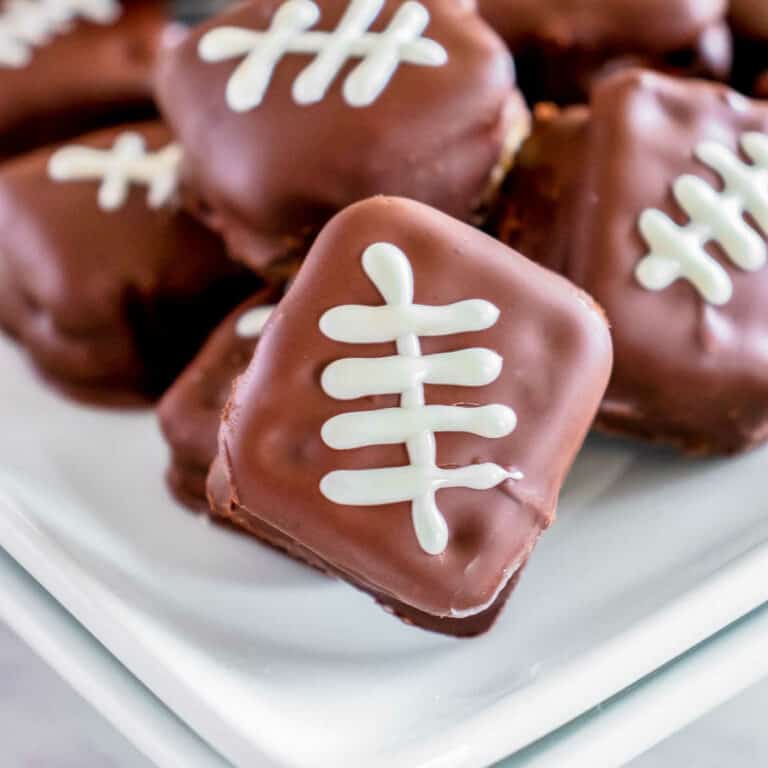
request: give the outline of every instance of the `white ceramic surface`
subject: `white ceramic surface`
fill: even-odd
[[[765,493],[766,450],[732,461],[691,462],[621,442],[594,439],[578,461],[565,491],[558,523],[543,540],[498,626],[484,638],[460,642],[402,626],[349,586],[329,580],[238,535],[207,525],[171,503],[161,481],[167,453],[150,414],[105,412],[68,404],[36,382],[15,350],[3,341],[0,345],[0,469],[0,543],[177,714],[236,765],[337,766],[478,766],[504,757],[579,715],[768,599],[768,500]]]
[[[768,609],[767,605],[731,625],[599,707],[499,764],[498,768],[619,768],[642,754],[636,768],[679,768],[683,766],[722,768],[758,768],[768,762],[768,739],[765,734],[767,690],[763,686],[753,699],[737,709],[737,720],[741,728],[739,742],[731,743],[711,725],[709,734],[694,725],[689,736],[682,734],[674,738],[679,744],[650,749],[768,676]]]
[[[768,672],[768,606],[765,606],[611,700],[501,764],[497,768],[591,768],[621,765],[674,730],[700,716]],[[224,768],[224,763],[170,713],[26,573],[8,555],[0,552],[0,618],[6,621],[64,677],[153,760],[161,768]],[[2,714],[3,699],[0,691],[0,729],[7,768],[19,768],[37,760],[42,765],[95,765],[94,752],[122,766],[145,765],[133,750],[110,739],[106,730],[95,728],[91,716],[56,693],[57,686],[44,674],[30,675],[30,663],[11,655],[11,687],[27,698],[27,703],[15,701],[12,711]],[[725,764],[742,767],[762,765],[768,757],[768,739],[764,726],[768,689],[764,684],[642,757],[636,768],[673,768],[694,763],[698,768],[720,768]],[[47,710],[52,718],[42,740],[39,733],[39,717]],[[73,739],[75,733],[88,733],[88,745]],[[0,632],[0,663],[4,646]]]
[[[699,717],[768,672],[768,606],[765,606],[594,710],[500,764],[498,768],[595,768],[621,765],[680,726]],[[17,564],[7,554],[0,552],[0,618],[6,622],[160,768],[224,768],[224,763],[151,694]],[[0,691],[0,734],[6,768],[36,764],[77,766],[115,763],[125,767],[145,764],[133,750],[110,739],[107,730],[96,728],[91,714],[72,704],[43,671],[31,675],[28,657],[3,657],[4,646],[0,632],[0,667],[4,658],[12,665],[11,694],[24,695],[27,703],[14,699],[13,709],[2,714],[3,700]],[[764,727],[768,688],[763,684],[641,758],[637,768],[676,768],[684,764],[710,768],[759,766],[768,758],[768,739]],[[51,719],[44,737],[40,739],[39,722],[47,710]],[[76,741],[77,733],[88,733],[88,744]]]
[[[226,768],[229,764],[218,756],[166,708],[116,660],[12,559],[0,549],[0,620],[9,626],[126,737],[159,768]],[[2,765],[6,768],[28,768],[48,766],[79,768],[113,765],[112,756],[119,753],[121,766],[146,765],[135,751],[109,738],[109,730],[96,728],[98,715],[84,712],[84,708],[72,705],[72,691],[60,690],[47,675],[30,675],[28,665],[20,668],[21,658],[12,659],[17,679],[11,679],[11,694],[0,697],[0,737],[2,741]],[[7,703],[13,711],[3,711],[2,703]]]

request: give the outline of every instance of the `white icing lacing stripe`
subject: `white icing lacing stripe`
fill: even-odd
[[[405,443],[409,457],[409,466],[332,472],[321,480],[321,492],[334,503],[361,507],[411,501],[414,528],[420,545],[428,554],[440,555],[446,548],[450,532],[434,498],[440,489],[460,487],[486,491],[510,479],[518,479],[522,476],[490,462],[445,470],[436,465],[436,432],[465,432],[488,438],[503,438],[516,429],[517,417],[511,408],[501,405],[474,407],[425,405],[424,383],[464,386],[485,386],[497,379],[503,366],[499,354],[485,348],[422,356],[419,335],[441,336],[489,329],[499,320],[499,309],[484,300],[472,300],[441,307],[414,305],[413,271],[405,253],[390,243],[376,243],[363,254],[363,268],[386,302],[386,307],[342,306],[327,311],[320,320],[320,330],[331,339],[349,344],[395,342],[398,356],[379,358],[345,359],[330,364],[323,373],[321,383],[327,395],[342,400],[385,394],[400,394],[400,407],[343,414],[329,419],[322,428],[322,440],[332,449],[343,450],[376,445]]]
[[[121,4],[115,0],[7,0],[0,12],[0,67],[21,68],[29,64],[32,58],[32,49],[47,44],[55,35],[67,32],[78,18],[102,25],[113,24],[121,14]]]
[[[702,142],[695,150],[696,157],[722,177],[725,189],[717,191],[696,175],[681,176],[674,185],[675,198],[690,219],[690,223],[681,227],[663,212],[653,209],[644,211],[640,219],[640,230],[651,250],[636,267],[636,279],[648,290],[663,290],[680,278],[690,281],[706,301],[714,305],[726,305],[733,296],[733,284],[728,272],[704,247],[711,242],[718,243],[733,264],[744,271],[757,271],[766,265],[768,250],[765,237],[768,233],[768,135],[751,131],[741,137],[741,148],[753,164],[746,163],[727,147],[715,142]],[[749,214],[762,233],[751,227],[744,215]]]
[[[244,313],[238,320],[236,326],[236,334],[242,338],[257,338],[261,335],[264,328],[275,308],[272,304],[254,308]]]
[[[421,36],[430,21],[429,11],[419,2],[409,0],[400,7],[385,31],[378,33],[367,32],[381,11],[386,0],[352,0],[338,26],[331,32],[309,31],[320,19],[320,8],[311,0],[288,0],[276,11],[268,31],[258,31],[237,27],[220,27],[211,30],[200,39],[199,55],[205,62],[218,62],[245,56],[228,82],[226,96],[229,107],[236,112],[247,112],[262,102],[277,65],[286,54],[318,54],[293,83],[292,96],[299,105],[320,102],[349,59],[363,59],[346,78],[343,87],[344,98],[352,107],[365,107],[376,101],[402,63],[433,67],[445,65],[448,58],[445,48],[435,41]]]
[[[56,181],[81,181],[94,180],[102,182],[98,194],[98,203],[103,210],[112,211],[124,205],[127,200],[131,183],[148,186],[148,205],[152,208],[160,208],[172,200],[178,188],[182,151],[178,144],[171,144],[156,152],[147,152],[145,137],[133,132],[127,132],[119,136],[112,149],[101,150],[83,146],[67,146],[55,152],[49,162],[49,176]]]

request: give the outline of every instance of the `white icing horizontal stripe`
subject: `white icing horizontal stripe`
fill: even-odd
[[[411,501],[420,497],[429,496],[442,489],[463,487],[475,490],[489,490],[511,478],[511,473],[491,462],[452,469],[444,469],[432,466],[412,466],[373,469],[334,471],[325,476],[321,483],[321,490],[325,496],[336,503],[353,506],[373,506]]]
[[[178,186],[182,151],[178,144],[171,144],[158,152],[148,152],[142,135],[132,132],[125,132],[117,139],[112,149],[101,150],[83,146],[69,146],[56,151],[50,159],[48,169],[50,177],[56,181],[101,181],[98,197],[99,206],[105,211],[113,211],[123,206],[127,200],[131,183],[148,186],[148,205],[152,208],[159,208],[169,203],[175,194]]]
[[[349,343],[381,343],[395,341],[405,333],[413,333],[419,336],[434,337],[487,329],[496,324],[500,311],[490,302],[480,300],[470,300],[440,307],[417,305],[407,305],[372,307],[352,305],[334,308],[325,313],[319,322],[323,334],[334,340]]]
[[[381,358],[348,358],[331,363],[323,373],[321,381],[323,389],[329,396],[341,400],[349,400],[367,396],[390,394],[400,394],[423,384],[475,387],[488,385],[497,379],[501,372],[503,361],[497,353],[486,349],[474,348],[453,352],[417,357],[396,356]]]
[[[331,418],[322,427],[322,438],[329,447],[339,450],[404,443],[409,457],[409,466],[332,472],[321,480],[321,492],[334,503],[363,506],[410,502],[413,527],[420,545],[427,554],[438,555],[445,551],[450,535],[446,522],[436,503],[436,491],[455,486],[487,491],[507,480],[518,480],[523,476],[492,463],[443,470],[437,466],[436,432],[466,432],[488,438],[504,438],[516,428],[517,417],[512,409],[498,404],[474,407],[426,405],[424,384],[482,387],[497,379],[504,363],[498,353],[481,348],[423,356],[419,335],[441,336],[488,329],[498,321],[499,309],[484,300],[471,300],[440,307],[414,305],[413,271],[406,255],[391,243],[375,243],[363,253],[363,269],[385,300],[385,307],[344,306],[331,309],[319,320],[322,333],[337,341],[361,344],[394,341],[398,355],[380,358],[346,358],[329,364],[320,381],[326,394],[341,401],[384,394],[400,394],[400,407],[343,414]]]
[[[469,407],[427,405],[414,408],[393,408],[343,414],[336,416],[325,423],[322,430],[322,438],[329,447],[339,450],[352,449],[374,445],[397,444],[406,442],[416,434],[423,431],[440,432],[465,432],[492,439],[504,437],[514,431],[517,419],[513,410],[505,406],[497,405]]]
[[[266,306],[256,307],[244,313],[238,320],[236,326],[236,331],[237,335],[243,338],[256,338],[260,336],[267,322],[271,316],[275,308],[272,304]]]
[[[663,212],[653,209],[644,211],[640,218],[640,230],[651,250],[636,267],[636,278],[647,290],[663,290],[680,278],[690,281],[705,300],[713,305],[724,305],[732,299],[733,285],[728,272],[705,248],[709,242],[717,242],[733,264],[744,271],[755,271],[764,267],[768,258],[768,248],[765,237],[768,233],[768,136],[760,133],[747,133],[742,136],[741,147],[754,164],[747,164],[727,147],[714,142],[704,142],[696,148],[696,157],[722,177],[725,188],[719,192],[698,176],[688,175],[680,177],[674,185],[675,198],[690,219],[690,223],[683,228]],[[747,213],[761,231],[756,230],[744,217]]]
[[[117,0],[5,0],[0,11],[0,67],[19,68],[27,66],[32,60],[33,48],[45,45],[56,35],[69,31],[75,21],[79,18],[96,24],[107,25],[115,22],[121,14],[121,6]]]
[[[246,56],[245,60],[236,68],[227,85],[227,103],[233,111],[244,112],[257,107],[262,101],[278,64],[286,54],[317,54],[313,62],[301,72],[293,85],[292,96],[298,104],[312,104],[322,100],[333,82],[350,59],[363,59],[344,80],[343,95],[351,107],[364,107],[373,103],[386,87],[401,63],[432,67],[446,64],[448,54],[439,43],[421,36],[429,23],[429,13],[421,3],[410,0],[402,5],[384,33],[372,33],[367,31],[382,10],[385,0],[352,0],[337,28],[331,32],[309,31],[320,20],[320,8],[311,0],[287,0],[275,13],[268,31],[256,31],[234,27],[221,27],[210,30],[200,41],[198,52],[203,61],[218,62]]]

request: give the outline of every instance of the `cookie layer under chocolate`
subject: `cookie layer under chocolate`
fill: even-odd
[[[682,75],[726,79],[730,71],[732,51],[730,33],[725,20],[727,0],[607,0],[586,3],[582,0],[479,0],[479,11],[506,41],[515,56],[522,90],[531,103],[544,100],[565,104],[586,101],[593,82],[599,77],[621,68],[642,65]]]
[[[61,9],[52,10],[53,3],[33,2],[17,5],[0,1],[0,158],[73,137],[103,126],[151,116],[154,112],[151,90],[152,71],[164,34],[171,32],[164,3],[153,0],[106,0],[93,4],[94,16],[82,10],[68,23],[61,20]],[[31,29],[47,29],[46,35],[32,34]],[[70,1],[62,0],[62,7]]]
[[[426,202],[462,219],[471,219],[487,202],[512,147],[527,131],[528,113],[514,83],[514,66],[502,42],[478,17],[469,3],[441,0],[424,0],[419,7],[429,13],[423,36],[445,53],[426,66],[400,61],[372,103],[363,107],[350,104],[347,84],[363,57],[350,54],[319,100],[306,104],[297,95],[297,81],[317,56],[278,51],[274,71],[254,66],[251,85],[238,90],[229,85],[245,66],[247,51],[218,62],[203,60],[201,51],[210,47],[211,35],[226,27],[262,33],[296,9],[317,10],[320,19],[311,27],[312,33],[333,31],[353,4],[348,0],[306,1],[263,0],[243,3],[194,30],[184,42],[163,56],[158,75],[158,96],[163,111],[185,148],[185,202],[191,210],[224,236],[232,253],[258,270],[300,249],[330,217],[345,206],[378,193],[397,194]],[[387,0],[368,28],[372,34],[379,34],[405,10],[413,16],[414,4]],[[261,102],[241,111],[228,103],[232,91],[255,99],[263,88]],[[254,57],[259,51],[258,37],[253,43]]]
[[[597,420],[606,429],[673,444],[692,453],[733,453],[768,439],[768,351],[763,339],[768,331],[768,267],[761,266],[768,233],[757,202],[767,194],[754,172],[760,146],[768,147],[768,104],[750,100],[721,85],[671,78],[641,70],[615,75],[595,89],[590,109],[540,112],[532,135],[521,152],[518,167],[509,180],[497,226],[501,238],[538,261],[562,273],[591,293],[605,309],[612,327],[616,357],[612,381]],[[713,164],[730,169],[729,198],[723,197],[724,179]],[[681,275],[665,288],[657,281],[672,279],[678,269]],[[668,261],[646,259],[654,252]]]
[[[220,241],[173,204],[173,154],[167,151],[172,135],[161,123],[143,123],[107,130],[80,138],[62,153],[48,148],[14,160],[0,169],[0,324],[20,341],[43,373],[74,395],[101,402],[153,397],[161,393],[197,350],[209,331],[242,297],[256,288],[258,281],[228,259]],[[123,166],[113,164],[117,145],[123,153],[137,151],[143,141],[152,160],[140,156]],[[142,176],[153,176],[151,187],[137,181]]]
[[[415,623],[455,635],[485,630],[506,596],[505,588],[528,558],[541,532],[551,524],[562,480],[585,436],[606,384],[611,364],[611,342],[601,313],[584,293],[476,230],[421,204],[396,198],[376,198],[345,209],[323,230],[290,290],[270,320],[247,372],[238,380],[223,417],[218,456],[209,479],[209,492],[219,515],[370,592]],[[448,473],[463,467],[486,478],[490,463],[504,474],[486,492],[458,486],[439,491],[436,498],[449,535],[442,554],[428,554],[413,522],[411,503],[336,503],[327,495],[333,473],[409,466],[409,453],[401,443],[347,445],[347,449],[329,448],[328,421],[365,410],[398,409],[402,397],[388,394],[395,343],[341,343],[320,329],[320,320],[330,310],[339,306],[380,307],[385,303],[363,266],[363,255],[376,243],[399,249],[412,266],[415,302],[440,307],[466,301],[455,310],[479,330],[422,336],[420,345],[428,368],[434,355],[449,354],[440,383],[424,385],[425,403],[440,408],[428,418],[460,417],[472,422],[482,411],[514,409],[517,425],[482,424],[477,432],[438,432],[436,464]],[[368,383],[383,394],[340,400],[327,394],[329,364],[358,358],[385,366]],[[464,384],[451,384],[451,353],[463,351],[466,358],[458,373]],[[347,332],[365,336],[371,329],[362,317]],[[350,373],[336,380],[339,387],[353,386],[356,376]],[[399,423],[400,413],[386,410],[388,427]],[[396,480],[380,490],[397,494],[404,491]],[[427,317],[432,311],[417,309],[415,317]],[[488,303],[499,310],[488,319]],[[490,371],[499,362],[497,379]]]
[[[193,509],[207,511],[206,479],[217,452],[218,434],[222,411],[231,392],[234,380],[244,371],[250,362],[269,313],[282,294],[280,290],[266,287],[241,304],[217,327],[195,357],[166,393],[158,405],[158,418],[165,437],[171,449],[171,462],[167,474],[168,483],[178,500]]]

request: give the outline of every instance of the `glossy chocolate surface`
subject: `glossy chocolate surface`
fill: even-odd
[[[252,357],[260,336],[246,335],[238,332],[238,322],[252,310],[276,303],[282,292],[272,288],[264,288],[248,299],[230,313],[213,332],[195,357],[166,393],[158,406],[158,418],[165,437],[171,449],[171,462],[167,474],[168,483],[178,499],[191,508],[207,511],[206,478],[217,451],[218,434],[222,411],[231,392],[234,380],[245,370]]]
[[[768,5],[762,0],[730,0],[729,12],[732,23],[738,34],[754,39],[760,39],[768,41]]]
[[[0,169],[0,325],[17,337],[44,374],[74,394],[100,402],[159,395],[192,356],[212,327],[246,294],[254,289],[257,281],[228,259],[220,241],[172,204],[155,211],[148,206],[146,187],[132,184],[125,204],[116,211],[103,211],[98,204],[99,181],[52,181],[47,170],[52,151],[48,148],[14,160]],[[76,140],[76,144],[101,149],[112,148],[117,137],[128,130],[142,134],[151,150],[163,148],[172,140],[168,129],[160,123],[146,123],[105,130]]]
[[[309,55],[287,54],[278,64],[261,105],[245,113],[237,113],[226,104],[225,91],[230,77],[243,58],[211,64],[201,60],[197,45],[208,30],[227,25],[263,31],[284,0],[245,2],[194,30],[187,39],[162,58],[157,82],[160,106],[185,148],[185,200],[189,208],[225,237],[232,253],[258,270],[294,252],[336,212],[352,203],[378,193],[402,195],[426,202],[462,219],[469,219],[482,207],[510,134],[521,137],[527,126],[527,112],[515,87],[513,63],[501,40],[482,22],[466,0],[423,0],[432,17],[424,34],[440,43],[448,53],[447,65],[434,67],[401,64],[379,98],[368,108],[352,108],[342,97],[342,84],[356,62],[348,62],[321,101],[305,107],[294,102],[291,85],[312,60]],[[321,18],[315,29],[334,29],[348,6],[348,0],[320,0]],[[387,0],[371,29],[380,32],[402,5],[402,0]]]
[[[19,68],[0,65],[0,158],[73,137],[102,126],[150,116],[154,111],[151,92],[152,69],[164,36],[172,34],[173,29],[167,20],[165,3],[154,0],[122,0],[122,15],[113,23],[104,25],[80,19],[74,22],[68,30],[51,36],[47,42],[31,49],[31,63]],[[0,1],[0,13],[5,4]]]
[[[521,86],[529,101],[551,100],[560,103],[584,102],[595,79],[619,68],[642,65],[689,76],[703,76],[725,79],[729,73],[731,62],[731,38],[725,20],[727,0],[479,0],[479,11],[508,43],[517,62]]]
[[[726,270],[734,287],[733,299],[722,307],[707,303],[688,281],[679,280],[660,292],[647,291],[634,276],[635,268],[649,250],[638,229],[641,212],[655,207],[683,225],[688,219],[673,196],[673,185],[683,174],[693,174],[720,190],[723,184],[717,174],[694,157],[694,149],[705,140],[717,142],[736,152],[743,132],[768,132],[768,104],[752,101],[723,86],[697,81],[676,79],[640,70],[614,76],[595,90],[590,110],[544,113],[520,157],[518,171],[509,181],[498,231],[506,241],[582,286],[604,307],[613,331],[616,360],[613,378],[598,419],[606,429],[672,443],[693,453],[736,452],[768,439],[768,267],[752,273],[736,268],[713,242],[706,249]]]
[[[220,513],[250,528],[268,527],[313,556],[357,586],[426,614],[460,620],[495,603],[505,583],[527,559],[541,532],[553,522],[560,486],[589,427],[609,376],[612,346],[602,314],[586,295],[558,276],[544,270],[479,231],[413,201],[381,197],[352,206],[333,219],[317,239],[297,279],[271,319],[248,370],[238,382],[226,409],[220,436],[219,456],[209,479],[209,491]],[[404,445],[381,445],[346,451],[331,450],[320,437],[325,421],[339,413],[398,406],[399,397],[387,395],[342,402],[328,397],[320,386],[320,375],[329,362],[348,357],[378,357],[394,354],[394,344],[344,344],[330,340],[319,330],[318,321],[329,308],[344,304],[382,305],[382,299],[361,268],[364,249],[379,240],[402,248],[413,266],[416,302],[440,305],[477,297],[492,302],[502,311],[498,323],[486,331],[422,339],[424,355],[484,345],[502,355],[504,362],[500,377],[487,387],[425,386],[427,403],[441,405],[501,403],[516,409],[518,428],[505,438],[493,440],[462,433],[438,434],[438,466],[451,467],[490,461],[524,476],[483,492],[460,488],[438,492],[438,503],[451,531],[448,549],[433,557],[420,548],[414,533],[409,502],[362,508],[332,503],[320,492],[320,479],[333,470],[401,466],[409,463]]]
[[[419,610],[367,585],[353,579],[277,529],[230,502],[226,474],[217,467],[212,474],[209,489],[211,506],[215,514],[225,510],[228,516],[216,518],[218,522],[225,521],[289,556],[314,568],[327,576],[342,578],[373,597],[384,609],[406,623],[430,631],[464,638],[477,636],[488,631],[496,621],[525,569],[525,562],[521,565],[492,604],[483,611],[466,618],[455,618],[439,616]]]

